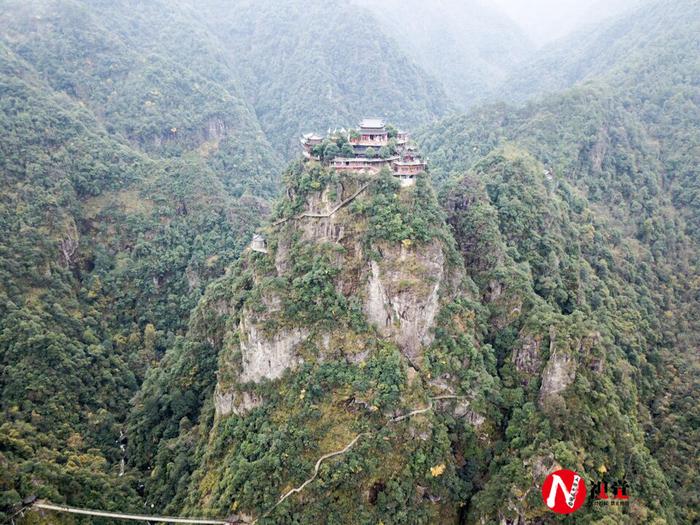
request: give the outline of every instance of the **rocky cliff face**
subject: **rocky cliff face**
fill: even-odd
[[[300,358],[296,356],[295,350],[308,336],[308,331],[303,329],[281,330],[270,336],[266,336],[243,315],[239,329],[241,337],[240,347],[242,359],[242,371],[240,377],[242,383],[252,382],[257,383],[264,379],[274,380],[280,378],[284,372],[299,362]]]
[[[227,276],[209,287],[194,316],[182,356],[163,407],[147,409],[158,417],[191,400],[190,387],[199,383],[203,407],[197,425],[173,412],[180,436],[163,440],[153,474],[184,501],[183,514],[204,510],[214,516],[242,512],[264,522],[389,523],[398,509],[416,523],[545,523],[550,517],[538,494],[544,477],[555,468],[573,468],[595,482],[604,470],[626,473],[630,465],[643,465],[651,480],[637,479],[640,494],[666,494],[644,440],[643,413],[630,355],[643,345],[633,332],[640,328],[634,307],[620,316],[617,301],[634,302],[633,287],[614,273],[618,253],[594,242],[607,236],[603,225],[594,225],[601,235],[580,237],[592,228],[589,213],[565,186],[561,196],[539,182],[550,174],[541,166],[510,151],[488,160],[448,198],[449,230],[425,180],[403,189],[388,176],[370,177],[335,174],[312,162],[292,167],[286,178],[287,192],[266,232],[266,253],[249,251]],[[634,511],[633,519],[662,514],[648,505]],[[210,367],[191,372],[206,355],[212,355]],[[187,461],[179,461],[175,449],[188,451]],[[607,518],[593,510],[590,522]]]
[[[342,318],[334,328],[335,319],[329,318],[331,326],[315,326],[296,323],[288,318],[288,310],[294,307],[285,290],[270,290],[269,283],[273,280],[293,283],[300,278],[295,267],[300,250],[327,255],[327,263],[334,277],[332,285],[338,298],[353,304],[364,317],[363,322],[383,340],[394,343],[413,368],[421,369],[424,351],[433,341],[436,318],[441,308],[454,294],[445,281],[458,282],[463,276],[457,268],[448,268],[444,241],[436,239],[417,244],[409,239],[391,242],[382,239],[370,244],[366,238],[370,226],[361,211],[375,198],[372,178],[345,176],[340,180],[330,181],[322,188],[299,197],[290,190],[288,200],[297,202],[297,211],[280,220],[267,231],[268,254],[250,254],[252,265],[266,265],[266,273],[255,273],[261,295],[254,295],[263,308],[243,306],[236,331],[237,343],[222,353],[221,364],[234,372],[224,374],[227,379],[217,385],[217,414],[223,416],[233,413],[239,415],[258,405],[261,397],[245,389],[247,385],[280,379],[285,373],[304,362],[303,354],[312,347],[317,349],[314,359],[326,359],[335,349],[329,345],[345,327]],[[397,198],[409,199],[412,189],[397,189]],[[352,359],[361,361],[369,355],[353,353]]]
[[[380,261],[369,261],[369,272],[363,306],[369,322],[378,329],[378,333],[395,341],[410,361],[414,364],[421,356],[422,350],[433,341],[432,329],[440,306],[440,290],[444,286],[445,258],[441,244],[437,241],[428,244],[419,250],[410,248],[404,245],[384,247]]]
[[[523,383],[528,384],[532,379],[536,378],[542,366],[541,345],[541,337],[526,333],[522,333],[519,337],[521,344],[514,349],[511,358],[516,370],[521,374]]]
[[[404,499],[402,506],[420,513],[428,522],[456,521],[458,470],[466,464],[463,456],[452,453],[445,415],[459,422],[450,435],[469,442],[489,442],[495,427],[485,399],[493,384],[476,344],[475,313],[464,304],[466,276],[427,181],[421,179],[415,187],[402,188],[388,173],[380,176],[338,175],[310,162],[289,175],[287,193],[265,233],[267,253],[249,251],[227,280],[209,291],[199,310],[196,323],[218,351],[218,369],[213,394],[213,420],[202,470],[210,473],[192,486],[193,499],[211,508],[227,500],[225,480],[239,475],[228,472],[252,449],[276,470],[247,484],[264,483],[267,488],[247,496],[237,488],[235,500],[242,510],[258,516],[264,509],[276,509],[278,523],[286,522],[287,508],[273,505],[282,492],[308,476],[318,458],[354,443],[353,455],[362,467],[343,482],[353,485],[341,496],[363,515],[338,514],[338,503],[327,507],[307,503],[327,500],[326,481],[317,478],[291,506],[304,505],[304,519],[313,520],[316,510],[333,508],[337,523],[388,520],[377,502],[379,498]],[[270,448],[257,450],[269,429],[281,429]],[[389,447],[385,461],[377,463],[374,448]],[[227,441],[231,431],[237,433],[234,442]]]

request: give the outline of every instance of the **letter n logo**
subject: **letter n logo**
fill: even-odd
[[[568,514],[574,512],[582,506],[586,497],[586,488],[584,480],[574,471],[564,469],[549,474],[545,480],[542,487],[542,494],[543,500],[546,506],[555,513],[564,514]]]

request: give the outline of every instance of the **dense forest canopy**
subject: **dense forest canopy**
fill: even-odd
[[[0,8],[0,222],[0,521],[11,519],[28,496],[92,509],[238,518],[244,523],[560,523],[539,494],[545,474],[561,467],[577,470],[589,484],[625,479],[631,492],[630,504],[616,508],[588,504],[571,516],[574,523],[692,524],[700,520],[700,495],[694,483],[700,468],[700,181],[700,4],[695,0],[650,0],[607,6],[617,13],[540,48],[494,4],[441,0],[433,10],[421,2],[192,0],[6,0]],[[318,159],[301,159],[300,133],[355,127],[362,116],[390,121],[391,147],[370,149],[377,161],[395,154],[397,129],[409,130],[429,169],[408,186],[390,173],[343,173],[330,167],[336,155],[354,155],[347,130],[320,143]],[[25,523],[93,523],[86,518],[31,511],[21,517]],[[253,232],[265,239],[262,251],[247,250]]]
[[[236,1],[207,0],[194,3],[218,38],[247,93],[263,128],[278,150],[288,159],[298,156],[298,137],[304,132],[325,132],[328,128],[353,127],[363,117],[369,115],[389,118],[399,126],[414,127],[434,120],[448,111],[452,106],[439,83],[418,68],[411,57],[404,54],[393,40],[382,32],[380,24],[366,12],[347,2],[286,0]]]

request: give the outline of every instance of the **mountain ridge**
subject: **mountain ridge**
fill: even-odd
[[[533,45],[518,26],[494,6],[487,5],[477,0],[466,2],[443,0],[429,4],[417,1],[386,1],[379,3],[368,0],[353,0],[372,12],[391,35],[423,68],[441,82],[449,96],[462,111],[474,106],[485,94],[497,88],[505,79],[509,70],[516,64],[526,59],[534,50]]]
[[[618,87],[626,83],[629,89],[637,89],[628,82],[631,74],[641,74],[642,90],[651,88],[651,83],[656,80],[664,81],[663,76],[678,72],[678,61],[691,63],[698,45],[697,38],[699,5],[693,0],[674,2],[666,0],[650,0],[641,4],[625,14],[601,22],[597,26],[582,30],[541,51],[534,59],[516,67],[497,94],[506,100],[521,102],[533,97],[568,88],[582,82],[604,78],[610,85]],[[655,78],[643,77],[651,73]]]
[[[329,127],[351,127],[368,114],[383,117],[405,127],[434,119],[449,111],[451,106],[440,85],[415,64],[391,39],[386,37],[368,11],[340,2],[285,0],[281,2],[239,0],[235,3],[210,0],[206,3],[198,2],[196,7],[207,16],[212,29],[230,53],[230,61],[240,73],[251,104],[267,134],[289,161],[296,156],[299,136],[306,131],[324,132]]]

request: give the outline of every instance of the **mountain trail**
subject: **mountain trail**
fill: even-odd
[[[317,477],[322,462],[332,457],[344,454],[352,448],[362,436],[377,433],[376,432],[363,432],[356,435],[343,449],[323,455],[316,462],[313,475],[297,487],[290,490],[283,495],[274,506],[258,518],[257,517],[250,525],[255,525],[259,519],[265,518],[277,507],[293,494],[300,492]],[[427,407],[421,409],[417,409],[402,415],[390,418],[387,425],[393,423],[402,421],[409,418],[432,410],[434,401],[453,399],[463,399],[467,396],[446,395],[429,398],[429,403]]]

